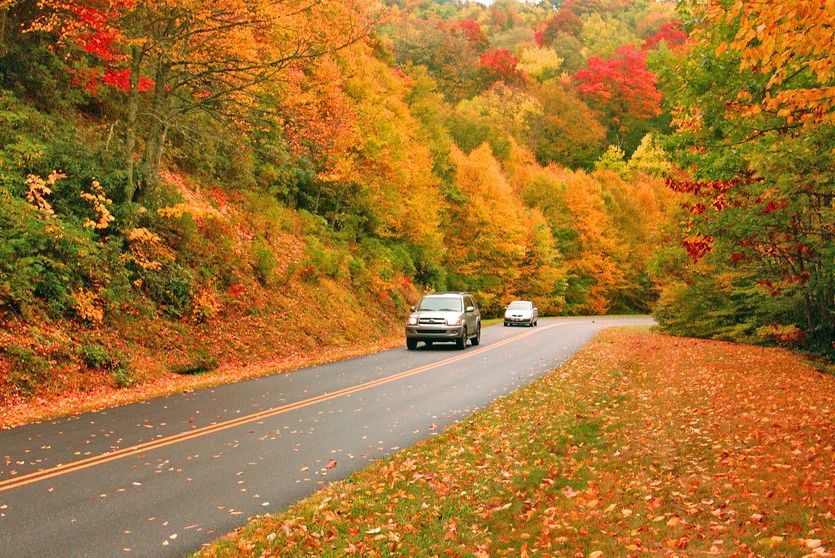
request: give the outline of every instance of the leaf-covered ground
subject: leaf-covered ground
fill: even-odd
[[[433,438],[331,486],[280,515],[265,516],[202,551],[202,556],[583,556],[830,556],[835,544],[835,380],[790,352],[717,342],[662,336],[639,331],[611,330],[598,336],[587,348],[559,370]]]
[[[396,335],[392,334],[371,340],[367,340],[348,346],[325,345],[321,344],[285,352],[281,355],[265,359],[253,358],[253,362],[246,364],[235,362],[222,364],[217,370],[193,375],[185,375],[172,372],[162,372],[157,376],[127,388],[117,388],[101,374],[87,372],[87,382],[75,381],[66,381],[66,376],[61,378],[60,390],[49,395],[19,400],[0,401],[0,429],[16,427],[21,425],[84,412],[99,410],[178,393],[275,374],[300,368],[361,356],[403,345],[399,330]],[[165,355],[159,355],[161,361]]]

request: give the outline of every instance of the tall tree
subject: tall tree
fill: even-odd
[[[575,77],[577,92],[595,108],[600,110],[616,135],[619,145],[622,141],[625,133],[646,132],[647,120],[661,114],[661,94],[656,86],[656,76],[646,68],[646,53],[628,46],[618,48],[614,57],[606,59],[594,56],[589,59],[587,68],[580,71]]]
[[[686,8],[703,22],[690,31],[695,43],[691,54],[665,75],[675,106],[677,159],[689,172],[670,182],[674,188],[689,195],[689,218],[681,235],[691,257],[710,273],[733,272],[735,279],[733,293],[716,305],[732,307],[730,297],[748,301],[749,315],[735,315],[738,330],[752,337],[769,335],[770,328],[792,327],[816,349],[832,351],[831,341],[835,336],[835,168],[832,146],[835,142],[835,63],[829,49],[835,17],[829,1],[766,2],[687,4]],[[727,326],[728,317],[717,313],[716,330]],[[698,287],[699,279],[691,277],[692,285]]]

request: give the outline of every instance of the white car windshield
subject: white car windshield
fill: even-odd
[[[528,310],[532,309],[532,303],[525,301],[516,301],[511,303],[508,307],[509,310]]]
[[[421,302],[417,310],[426,311],[448,311],[463,312],[463,307],[462,300],[457,297],[425,297]]]

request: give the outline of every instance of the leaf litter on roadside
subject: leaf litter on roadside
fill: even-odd
[[[204,556],[270,555],[303,556],[320,554],[370,556],[659,556],[704,555],[729,556],[832,556],[835,538],[835,378],[820,374],[795,354],[785,351],[621,330],[605,331],[563,367],[430,439],[332,485],[281,514],[261,518],[201,551]]]

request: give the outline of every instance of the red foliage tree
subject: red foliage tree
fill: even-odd
[[[521,70],[517,69],[518,62],[518,58],[510,54],[509,50],[505,49],[498,49],[494,48],[483,53],[480,57],[481,72],[486,83],[493,83],[499,81],[503,81],[506,83],[516,83],[524,81],[524,74]]]
[[[80,64],[78,59],[73,59],[69,68],[73,81],[84,87],[92,94],[96,94],[103,85],[125,92],[130,91],[131,71],[127,66],[127,42],[120,19],[136,5],[137,0],[90,0],[83,2],[75,0],[67,0],[53,4],[53,13],[65,16],[60,18],[61,24],[59,39],[68,49],[78,49],[86,55],[86,60]],[[51,31],[56,24],[54,20],[45,19],[34,23],[33,30],[44,30]],[[140,78],[135,85],[139,91],[145,91],[153,87],[153,81],[147,78]]]
[[[484,50],[487,46],[489,42],[488,38],[482,29],[480,24],[476,21],[472,19],[466,19],[457,23],[457,28],[472,45],[476,49],[480,51]]]
[[[575,78],[577,92],[594,107],[603,112],[610,121],[614,122],[621,132],[627,129],[635,122],[656,116],[661,113],[661,94],[656,85],[656,76],[646,68],[646,53],[627,46],[617,49],[615,57],[605,60],[595,55],[589,59],[587,68],[578,72]]]
[[[686,41],[687,35],[683,28],[681,23],[677,21],[670,21],[663,25],[661,29],[655,34],[646,38],[642,46],[644,50],[656,49],[661,41],[665,41],[668,47],[673,48],[680,46]]]

